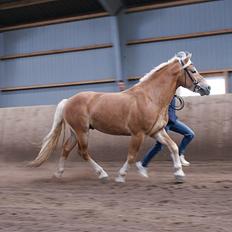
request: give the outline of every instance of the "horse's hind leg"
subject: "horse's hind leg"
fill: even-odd
[[[182,169],[182,167],[179,156],[178,147],[175,142],[171,139],[165,130],[166,129],[163,129],[155,135],[155,136],[159,142],[165,145],[167,145],[168,148],[171,153],[171,157],[173,161],[174,167],[174,171],[175,169],[174,175],[176,179],[178,182],[182,182],[185,175]]]
[[[108,178],[108,175],[101,166],[94,161],[91,157],[88,151],[88,132],[79,131],[77,132],[77,136],[78,142],[79,152],[81,156],[84,160],[89,162],[97,174],[99,178],[100,179],[104,179]]]
[[[142,143],[144,139],[144,134],[142,133],[136,135],[132,135],[131,140],[129,146],[127,159],[123,166],[122,167],[119,171],[118,175],[115,179],[116,182],[125,182],[125,178],[129,168],[130,164],[135,163],[136,156],[138,153],[140,146]]]
[[[71,135],[66,141],[63,146],[63,149],[62,154],[59,161],[57,170],[54,174],[55,177],[60,178],[61,178],[64,171],[64,167],[65,159],[66,161],[70,153],[77,143],[76,135],[75,135],[73,131],[71,131]]]

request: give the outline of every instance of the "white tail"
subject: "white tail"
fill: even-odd
[[[54,150],[58,142],[62,129],[62,125],[64,121],[63,118],[63,109],[67,101],[67,99],[63,99],[58,105],[55,112],[52,128],[48,135],[44,138],[43,142],[42,147],[38,155],[33,161],[29,163],[29,166],[33,167],[37,167],[44,163],[49,157]]]

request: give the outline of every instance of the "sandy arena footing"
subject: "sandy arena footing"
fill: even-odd
[[[118,184],[113,181],[122,163],[100,163],[110,175],[108,182],[104,184],[100,182],[87,164],[80,162],[67,162],[63,180],[52,179],[52,175],[56,167],[56,163],[48,163],[39,168],[26,168],[24,163],[0,163],[0,231],[6,232],[47,231],[51,232],[66,231],[73,231],[84,232],[91,231],[98,232],[107,231],[122,232],[126,231],[133,232],[137,231],[150,232],[158,231],[199,232],[230,232],[232,227],[232,175],[231,170],[232,162],[193,162],[191,166],[184,169],[187,175],[185,184],[175,185],[172,171],[171,162],[152,162],[150,170],[150,179],[145,179],[139,176],[135,168],[131,168],[128,174],[126,184]]]

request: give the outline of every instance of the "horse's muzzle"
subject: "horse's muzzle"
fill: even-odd
[[[198,85],[197,87],[197,91],[195,91],[201,95],[202,96],[211,94],[210,93],[211,87],[208,85],[204,86]]]

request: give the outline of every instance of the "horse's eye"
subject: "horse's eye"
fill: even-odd
[[[196,73],[196,70],[191,70],[192,73]]]

